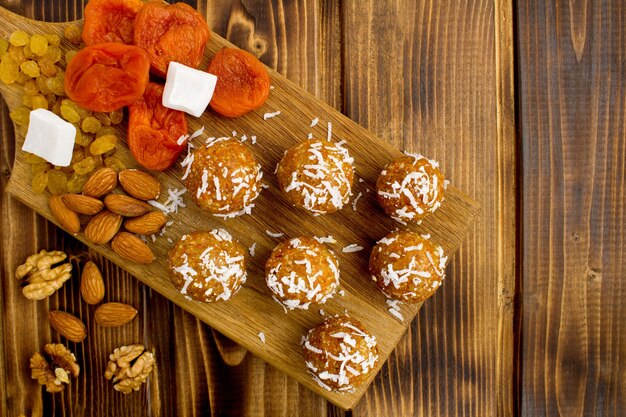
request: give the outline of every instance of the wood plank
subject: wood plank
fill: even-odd
[[[564,2],[517,2],[519,55],[520,59],[520,101],[523,156],[523,305],[521,415],[617,416],[626,414],[626,284],[624,280],[626,273],[626,177],[626,7],[623,1],[581,1]]]
[[[511,1],[485,1],[454,3],[435,1],[406,1],[386,2],[384,8],[376,1],[348,1],[343,5],[345,34],[344,53],[346,114],[392,143],[439,159],[445,173],[480,202],[482,210],[473,229],[452,261],[442,290],[424,304],[416,319],[353,414],[385,416],[415,415],[436,416],[469,415],[514,415],[513,370],[513,298],[515,283],[515,122],[513,88],[512,9]]]
[[[432,216],[430,220],[426,222],[420,230],[431,232],[437,242],[441,243],[447,251],[452,251],[457,242],[462,236],[462,231],[447,226],[445,221],[446,213],[450,213],[450,209],[446,209],[446,202],[438,214]],[[203,306],[197,311],[204,310],[205,314],[204,320],[210,320],[220,316],[221,322],[212,322],[220,329],[236,339],[241,341],[241,333],[235,332],[232,326],[235,322],[232,317],[223,310],[223,306]],[[340,136],[348,138],[352,135],[358,135],[361,140],[369,134],[356,126],[351,125],[349,121],[339,116],[335,116],[334,120],[335,126],[334,131]],[[364,158],[360,159],[358,154],[366,151],[365,146],[361,143],[355,143],[355,149],[354,153],[359,159],[363,161],[363,170],[361,175],[368,180],[375,180],[375,174],[381,167],[383,163],[373,164],[371,160]],[[391,329],[387,334],[393,334],[394,327],[400,331],[405,327],[398,324],[385,317],[380,317],[380,315],[368,313],[366,309],[358,308],[359,314],[366,314],[366,317],[358,317],[372,328],[371,324],[383,320],[385,329]],[[455,204],[466,204],[465,211],[460,212],[462,216],[471,216],[473,208],[470,200],[464,201],[462,196],[456,193],[453,187],[448,194],[447,207],[455,207]],[[172,288],[159,287],[159,282],[162,278],[154,269],[151,277],[150,274],[142,275],[143,280],[150,278],[151,285],[158,287],[160,291],[165,292],[174,299],[177,295],[172,293]],[[292,85],[277,78],[273,78],[279,92],[284,91],[293,96],[291,97],[301,96]],[[330,119],[329,109],[323,105],[319,105],[316,109],[311,108],[303,115],[310,120],[313,116],[313,114],[321,116],[323,118]],[[389,228],[389,225],[385,225],[385,221],[381,218],[380,225],[381,230],[374,228],[369,232],[373,234],[367,238],[370,243],[376,237],[384,235],[384,231],[383,227]],[[252,346],[252,349],[258,354],[276,364],[277,358],[268,354],[264,349],[266,347]],[[217,130],[230,131],[234,125],[221,124],[217,117],[210,120],[212,126],[217,126]],[[386,147],[382,144],[377,145],[380,149],[375,149],[369,144],[368,152],[375,151],[376,155],[380,156],[387,152],[391,152],[390,148]],[[242,118],[237,121],[241,122],[236,126],[250,129],[253,125],[253,119]],[[29,203],[40,205],[39,209],[48,217],[47,209],[44,209],[45,202],[41,199],[33,199]],[[299,330],[298,334],[302,333],[303,329],[310,328],[314,320],[311,316],[307,319],[309,323],[302,321],[297,325],[303,327]],[[343,395],[333,400],[345,406],[349,404],[348,395]],[[387,345],[384,339],[381,339],[381,347],[384,353],[388,352],[390,348],[395,340],[389,339],[392,341]],[[17,163],[13,170],[12,175],[13,179],[19,177],[20,167],[20,160],[18,159]],[[245,330],[251,334],[248,342],[252,343],[253,339],[257,346],[259,342],[253,337],[258,329],[249,329]],[[27,188],[20,188],[22,184],[19,182],[15,182],[16,186],[15,190],[23,190],[22,197],[31,198],[25,192]],[[348,294],[347,300],[353,293],[350,283],[345,281]],[[257,233],[258,240],[267,239],[262,230],[258,230]],[[341,230],[340,223],[332,224],[332,222],[325,225],[332,228]],[[299,380],[305,384],[310,384],[310,380],[300,377],[296,374],[294,374]],[[218,38],[212,47],[213,51],[221,45]],[[278,94],[277,101],[274,103],[270,100],[269,104],[283,104],[280,100],[280,94]],[[289,353],[289,350],[285,350],[285,345],[280,349],[275,352]],[[342,311],[343,307],[340,302],[336,307],[337,311]],[[406,315],[415,314],[408,308],[405,312]],[[353,284],[360,288],[357,292],[362,291],[361,285],[357,282]],[[342,225],[349,224],[344,217],[341,222]],[[180,299],[174,301],[181,304],[185,304],[184,300]],[[349,242],[354,241],[355,236],[349,235]],[[238,304],[230,302],[229,307],[234,307]],[[277,321],[268,317],[268,323]],[[281,117],[279,121],[284,120],[288,120],[288,117]],[[13,19],[8,25],[14,24],[17,20]],[[312,98],[307,98],[307,103],[313,102]],[[107,256],[113,256],[110,252],[105,250]],[[132,270],[135,268],[125,265],[128,269]],[[236,225],[237,221],[233,220],[231,224]],[[263,265],[254,265],[260,269]],[[138,274],[139,270],[134,270],[134,274]],[[292,234],[298,232],[295,230],[291,230]],[[332,304],[328,310],[333,311]],[[358,276],[356,272],[350,276]],[[350,272],[349,264],[346,271]],[[276,155],[269,155],[275,159]],[[198,127],[191,125],[192,129]],[[285,111],[285,116],[290,113]],[[175,186],[175,181],[170,183]],[[167,181],[162,177],[162,181]],[[325,221],[320,221],[320,223],[325,223]],[[319,390],[317,387],[312,387],[315,389]],[[296,223],[293,221],[288,224]],[[246,289],[242,290],[245,294]],[[289,334],[281,332],[280,334]],[[260,205],[259,209],[263,210]],[[177,172],[178,176],[181,173]]]

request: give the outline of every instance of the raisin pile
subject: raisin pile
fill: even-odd
[[[121,123],[124,117],[122,109],[108,113],[88,111],[67,98],[64,87],[65,66],[77,52],[74,48],[64,51],[60,36],[56,34],[29,34],[23,31],[14,31],[8,39],[0,39],[0,81],[6,84],[19,84],[23,90],[22,105],[10,113],[10,117],[22,135],[26,134],[31,110],[42,108],[50,110],[75,126],[77,130],[72,160],[69,167],[60,167],[54,166],[36,155],[26,154],[26,161],[30,164],[32,173],[32,190],[37,193],[42,193],[47,189],[54,195],[69,193],[79,193],[92,172],[103,166],[112,168],[119,172],[126,168],[121,160],[115,156],[118,140],[114,126]],[[70,25],[65,28],[64,37],[72,45],[78,48],[83,46],[81,38],[81,30],[78,26]]]

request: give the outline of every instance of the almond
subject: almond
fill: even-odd
[[[166,222],[166,216],[160,211],[153,211],[136,218],[126,220],[124,223],[124,228],[130,232],[142,235],[150,235],[159,232],[164,226]]]
[[[104,204],[99,200],[95,198],[79,194],[66,194],[61,196],[62,199],[66,206],[77,213],[88,215],[94,215],[100,212],[104,208]]]
[[[115,327],[124,325],[134,319],[137,314],[137,310],[133,307],[127,304],[115,302],[101,304],[95,311],[95,321],[99,326],[106,327]]]
[[[63,228],[70,233],[76,235],[80,230],[80,221],[78,215],[73,211],[68,208],[59,196],[54,195],[49,198],[49,206],[52,213],[55,218],[61,226]]]
[[[135,235],[127,232],[119,232],[111,242],[112,249],[120,256],[126,259],[142,264],[149,264],[155,259],[155,257],[148,245]]]
[[[151,207],[149,204],[135,198],[120,194],[110,194],[105,197],[104,202],[105,206],[112,212],[119,214],[126,217],[135,217],[140,216],[150,211]]]
[[[159,181],[151,175],[145,172],[133,169],[127,169],[129,170],[124,170],[119,173],[119,182],[125,191],[132,196],[138,199],[146,201],[149,200],[155,200],[160,196],[161,187]]]
[[[80,319],[69,313],[61,311],[49,311],[48,315],[49,321],[54,330],[55,330],[68,340],[78,343],[84,340],[86,336],[86,327]]]
[[[105,209],[90,220],[85,229],[85,237],[91,242],[97,244],[104,244],[111,240],[119,230],[122,222],[122,218],[119,214],[113,213]]]
[[[82,192],[83,195],[99,198],[107,194],[115,188],[117,184],[117,174],[115,170],[111,168],[105,167],[94,172],[84,185]]]
[[[105,293],[104,281],[100,271],[95,263],[89,260],[83,269],[81,277],[80,287],[80,291],[83,298],[87,303],[92,305],[97,304],[103,300]]]

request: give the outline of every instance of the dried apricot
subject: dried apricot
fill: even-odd
[[[142,100],[133,103],[129,108],[129,121],[127,142],[131,152],[139,164],[148,169],[163,171],[174,163],[184,148],[184,146],[177,143],[180,136],[187,134],[187,126],[184,113],[164,107],[162,103],[163,86],[155,83],[150,83],[147,88]]]
[[[70,98],[83,107],[90,110],[104,112],[109,112],[130,104],[142,97],[148,83],[150,62],[147,53],[137,46],[125,45],[117,43],[101,43],[81,49],[67,66],[65,77],[65,90]]]
[[[270,79],[267,71],[261,62],[251,54],[240,49],[223,47],[215,56],[209,65],[208,72],[217,76],[217,82],[210,106],[221,115],[228,117],[238,117],[263,105],[269,95],[270,87]]]
[[[170,5],[158,2],[149,2],[138,12],[135,22],[134,43],[146,50],[150,56],[151,70],[155,75],[165,78],[169,61],[175,61],[194,68],[200,64],[206,44],[210,37],[210,31],[204,17],[190,6],[184,3],[177,3]]]
[[[133,32],[135,17],[144,4],[141,0],[90,0],[87,4],[84,11],[84,16],[85,20],[82,34],[82,38],[87,45],[91,45],[104,42],[117,42],[125,44],[133,44]]]

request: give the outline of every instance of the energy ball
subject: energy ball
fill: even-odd
[[[444,198],[444,192],[448,184],[440,170],[438,162],[426,158],[418,154],[409,154],[389,163],[382,171],[377,182],[377,198],[380,205],[389,216],[401,223],[409,222],[419,224],[429,213],[433,213],[441,204]]]
[[[379,240],[372,250],[369,262],[369,269],[373,279],[384,294],[389,298],[409,302],[421,302],[432,296],[441,284],[445,276],[445,267],[447,259],[441,247],[432,243],[428,236],[406,231],[396,231]]]
[[[353,158],[349,156],[348,150],[343,146],[343,142],[334,143],[324,140],[308,139],[288,149],[278,165],[277,172],[279,187],[285,194],[288,201],[298,207],[303,208],[317,215],[335,212],[343,207],[349,200],[352,193],[351,189],[354,175]]]
[[[311,303],[322,304],[331,298],[339,284],[339,274],[338,261],[332,251],[314,239],[306,237],[297,237],[281,243],[275,247],[265,265],[266,282],[273,294],[273,298],[288,309],[307,309]]]
[[[261,168],[251,151],[237,139],[231,138],[218,138],[197,149],[184,161],[187,171],[183,177],[187,188],[199,207],[206,210],[215,215],[226,218],[233,217],[243,214],[251,214],[251,210],[254,206],[253,202],[259,195],[261,188],[262,173]]]
[[[352,391],[366,380],[373,371],[378,359],[378,351],[376,338],[368,333],[362,324],[346,315],[339,315],[329,318],[302,337],[302,344],[306,366],[317,383],[323,388],[330,391]]]
[[[211,302],[222,300],[227,300],[237,292],[245,282],[247,274],[245,264],[245,248],[233,239],[231,235],[224,229],[216,229],[210,232],[196,232],[184,235],[180,239],[169,252],[169,270],[172,283],[182,294],[198,301]]]

